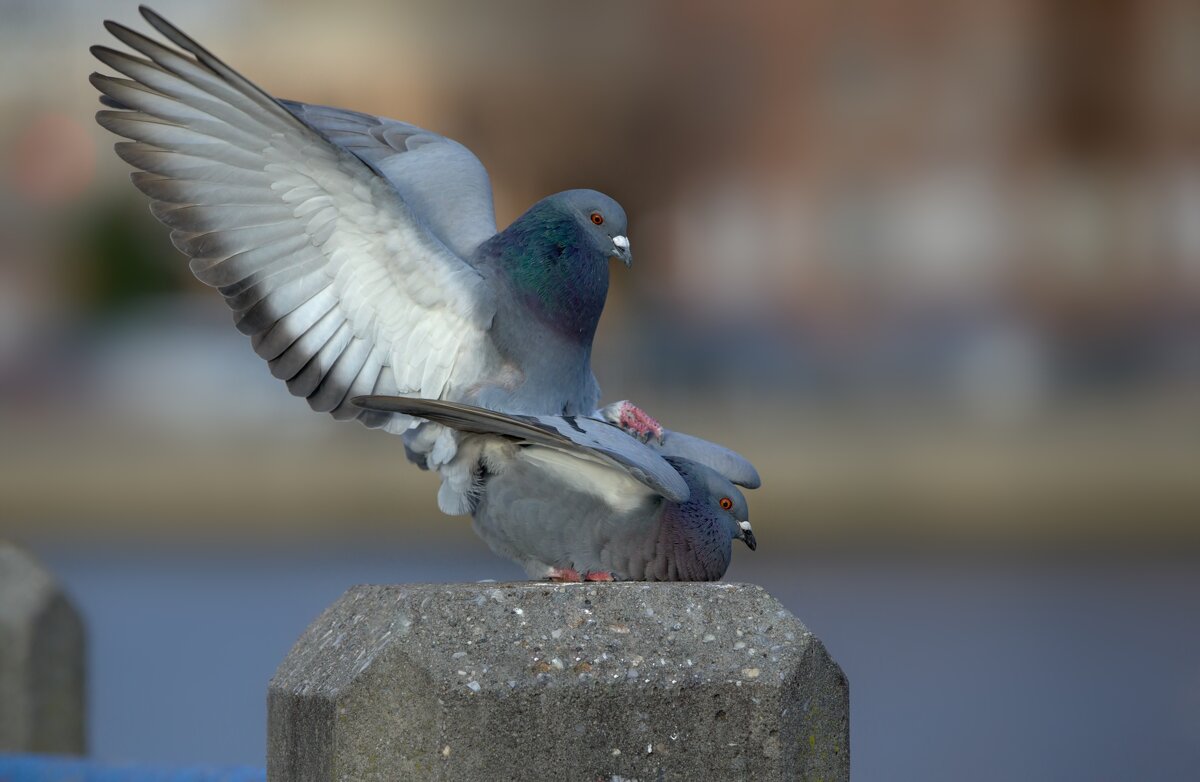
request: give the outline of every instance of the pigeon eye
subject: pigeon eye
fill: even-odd
[[[728,510],[732,509],[733,505],[733,501],[728,497],[722,497],[719,501],[720,507],[724,510]]]
[[[590,216],[591,221],[598,226],[604,224],[604,218],[601,214],[597,212],[593,212]]]

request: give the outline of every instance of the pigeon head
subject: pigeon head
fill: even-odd
[[[614,256],[630,263],[625,212],[614,200],[598,192],[589,190],[570,190],[550,196],[536,203],[509,226],[480,246],[480,252],[493,258],[506,275],[518,296],[541,318],[562,333],[569,334],[586,344],[590,344],[606,299],[609,281],[608,261]]]
[[[757,543],[749,521],[748,503],[739,489],[725,477],[707,466],[682,458],[667,457],[667,461],[671,463],[686,481],[691,492],[690,498],[679,506],[694,515],[716,521],[731,539],[740,539],[752,550],[756,549]]]
[[[724,520],[732,524],[731,532],[734,539],[740,539],[752,550],[756,549],[756,540],[749,521],[748,503],[740,490],[724,476],[708,467],[692,462],[687,463],[695,481],[705,487],[700,499],[715,513]]]
[[[627,220],[624,210],[615,200],[597,191],[585,189],[562,191],[544,199],[572,215],[592,242],[597,251],[620,260],[628,267],[633,263],[627,231]]]

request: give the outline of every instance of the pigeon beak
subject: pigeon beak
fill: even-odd
[[[748,521],[739,521],[738,523],[741,533],[738,537],[743,541],[750,550],[756,550],[757,545],[755,536]]]
[[[628,269],[632,264],[632,258],[629,239],[623,235],[613,236],[613,243],[616,249],[614,255],[624,263]]]

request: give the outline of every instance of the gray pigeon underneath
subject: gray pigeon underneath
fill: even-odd
[[[473,457],[472,513],[474,529],[495,552],[522,565],[531,577],[571,580],[711,581],[721,579],[730,564],[733,540],[740,539],[752,550],[756,547],[745,498],[728,478],[709,467],[686,458],[665,455],[605,421],[580,417],[508,415],[456,403],[409,398],[373,396],[352,400],[364,409],[423,418],[460,432],[459,457]]]

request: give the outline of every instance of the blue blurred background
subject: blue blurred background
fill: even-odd
[[[851,679],[854,777],[865,780],[1188,778],[1200,763],[1200,48],[1200,7],[1188,0],[747,3],[639,2],[211,2],[160,2],[154,7],[275,95],[402,118],[465,142],[491,171],[501,225],[547,192],[588,185],[626,206],[637,264],[616,268],[595,362],[607,401],[632,397],[666,424],[735,446],[760,466],[765,486],[750,497],[759,551],[738,551],[729,578],[763,583],[822,638]],[[262,763],[267,678],[307,623],[351,583],[520,577],[472,536],[467,520],[438,514],[434,479],[406,465],[398,440],[313,414],[267,374],[215,294],[194,281],[95,123],[89,43],[108,43],[102,18],[139,25],[134,2],[0,0],[0,532],[38,552],[74,594],[91,630],[91,754],[106,761]]]

